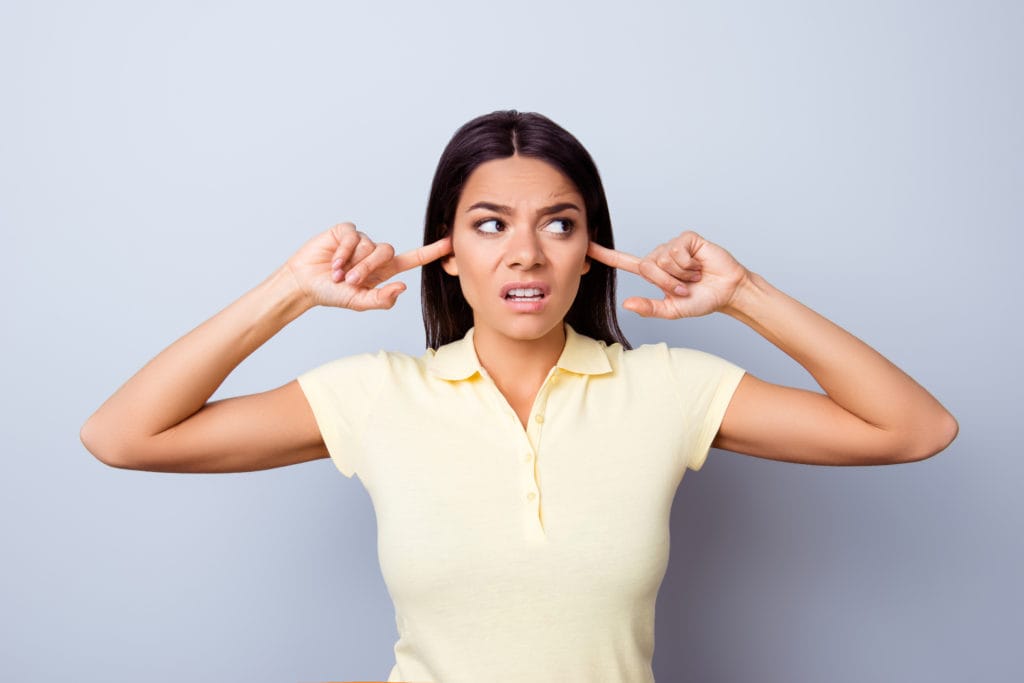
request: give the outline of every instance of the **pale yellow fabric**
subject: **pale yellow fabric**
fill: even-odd
[[[668,560],[670,505],[686,468],[700,470],[743,369],[705,352],[656,344],[628,350],[580,335],[567,325],[565,349],[538,394],[526,430],[477,359],[470,331],[465,338],[419,357],[391,352],[357,355],[330,362],[298,377],[336,467],[347,476],[358,474],[373,501],[378,523],[378,552],[383,577],[395,606],[398,635],[390,681],[580,683],[653,681],[654,606]]]

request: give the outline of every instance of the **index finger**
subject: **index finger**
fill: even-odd
[[[602,263],[612,267],[622,269],[637,275],[641,275],[640,268],[641,259],[632,255],[602,246],[591,240],[588,247],[587,255]]]
[[[452,253],[451,237],[447,236],[428,245],[422,246],[394,257],[393,266],[398,274],[427,264]]]

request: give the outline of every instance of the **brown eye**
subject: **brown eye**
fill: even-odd
[[[477,231],[488,234],[496,234],[501,231],[498,228],[500,221],[496,219],[487,219],[482,221],[478,221],[474,226]]]
[[[571,233],[574,227],[574,221],[566,218],[559,218],[551,221],[548,225],[546,229],[548,229],[552,226],[556,226],[556,229],[550,231],[556,234],[567,234]]]

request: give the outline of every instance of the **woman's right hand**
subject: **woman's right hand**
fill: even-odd
[[[378,286],[398,274],[433,261],[451,253],[451,238],[447,237],[430,244],[396,256],[393,247],[386,243],[375,243],[364,233],[357,231],[354,224],[348,222],[337,225],[310,240],[286,262],[285,268],[291,272],[311,306],[321,305],[345,308],[359,311],[391,308],[406,286],[402,281]]]

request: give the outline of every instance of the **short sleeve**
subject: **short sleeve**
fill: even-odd
[[[669,348],[671,366],[689,433],[686,461],[688,469],[696,471],[702,467],[733,395],[745,371],[737,365],[716,356],[699,350],[683,348]]]
[[[361,354],[334,360],[300,375],[297,380],[311,408],[327,449],[335,465],[349,479],[357,472],[359,458],[362,448],[362,432],[382,385],[385,360],[382,352],[378,354]]]

